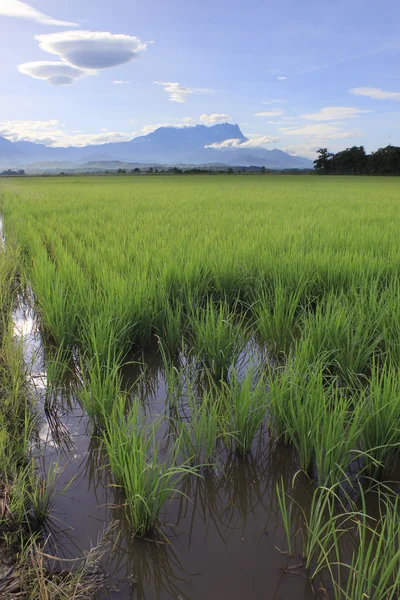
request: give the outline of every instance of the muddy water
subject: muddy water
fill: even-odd
[[[184,496],[179,496],[166,506],[162,517],[164,538],[142,540],[133,537],[131,529],[125,518],[122,493],[114,488],[107,466],[107,458],[101,454],[95,439],[90,439],[89,421],[77,402],[60,394],[52,402],[53,409],[45,415],[46,377],[41,340],[32,313],[18,311],[15,316],[16,335],[24,335],[26,357],[38,401],[37,408],[43,415],[40,436],[41,452],[44,456],[43,469],[57,468],[58,473],[54,508],[49,528],[51,554],[68,559],[79,556],[96,544],[111,522],[118,522],[110,535],[111,547],[102,560],[102,567],[107,574],[109,587],[105,596],[108,600],[162,600],[166,599],[209,600],[277,599],[288,600],[315,598],[311,585],[297,559],[290,559],[278,549],[285,550],[286,544],[275,489],[282,475],[288,487],[297,468],[290,449],[271,445],[264,433],[247,460],[221,454],[214,468],[203,471],[200,477],[188,477],[183,483]],[[147,375],[136,390],[153,415],[164,411],[167,388],[158,354],[151,352],[144,357]],[[308,504],[311,491],[309,484],[298,477],[294,496],[301,505]],[[133,364],[125,368],[125,380],[130,384],[138,378],[138,366]],[[242,368],[259,360],[256,349],[249,348],[242,361]]]

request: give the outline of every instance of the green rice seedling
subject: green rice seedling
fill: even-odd
[[[260,298],[256,300],[253,309],[255,314],[257,330],[267,346],[268,352],[274,356],[279,357],[288,353],[295,337],[299,335],[299,318],[302,308],[301,303],[304,292],[304,282],[300,279],[295,288],[292,290],[284,285],[279,277],[271,286],[269,290],[260,289]]]
[[[126,410],[126,398],[120,396],[111,413],[105,422],[105,430],[104,441],[110,462],[110,467],[117,485],[122,487],[126,496],[126,514],[137,535],[142,536],[158,525],[161,512],[167,500],[180,493],[179,484],[183,477],[188,474],[193,474],[196,472],[185,464],[179,466],[179,440],[175,443],[167,457],[161,457],[161,450],[160,445],[157,441],[157,422],[153,422],[149,427],[145,425],[140,414],[139,401],[135,400],[127,413]]]
[[[179,300],[172,305],[166,297],[163,303],[161,323],[158,327],[158,331],[159,337],[162,342],[163,346],[169,353],[172,356],[178,351],[182,335],[183,319],[183,308],[182,304]]]
[[[363,428],[362,415],[366,408],[364,402],[354,410],[354,400],[350,395],[346,396],[334,385],[330,385],[322,396],[314,431],[312,435],[314,444],[315,464],[319,486],[331,486],[345,478],[352,462],[358,455],[357,450]]]
[[[326,389],[323,371],[324,367],[324,361],[322,357],[315,365],[308,364],[307,357],[302,350],[301,346],[298,346],[299,353],[294,357],[289,357],[288,364],[277,371],[269,382],[268,402],[269,426],[274,439],[281,439],[284,443],[293,445],[297,452],[301,469],[308,473],[310,472],[315,458],[315,438],[319,426],[326,414],[326,408],[330,400],[329,393]]]
[[[115,354],[111,344],[110,344],[107,358],[105,363],[102,356],[95,354],[93,358],[84,357],[81,361],[81,376],[77,391],[79,399],[92,421],[97,426],[102,426],[107,417],[111,412],[114,404],[120,396],[121,388],[121,355]]]
[[[334,592],[336,600],[356,600],[366,598],[373,598],[377,600],[396,600],[400,594],[400,509],[398,496],[379,495],[379,505],[380,517],[375,521],[367,516],[367,508],[364,494],[361,487],[360,489],[363,510],[354,520],[357,536],[357,546],[353,552],[350,561],[339,561],[339,567],[346,572],[341,579],[334,580]]]
[[[292,502],[288,505],[288,501],[287,494],[285,491],[283,478],[281,478],[281,482],[276,484],[276,491],[279,507],[281,514],[289,552],[289,556],[293,554],[292,549],[292,534],[291,530],[292,512]]]
[[[330,356],[327,366],[332,372],[338,374],[344,382],[355,383],[362,375],[366,375],[374,355],[379,349],[381,338],[376,326],[368,312],[367,307],[359,302],[351,303],[344,295],[338,297],[331,295],[324,302],[316,306],[315,314],[305,317],[303,339],[308,342],[311,354],[309,359],[313,363],[323,352]]]
[[[364,465],[363,470],[369,476],[375,479],[379,478],[390,468],[393,458],[398,455],[400,443],[399,439],[400,429],[400,382],[398,368],[393,366],[389,363],[382,368],[379,364],[374,364],[370,375],[368,387],[364,393],[364,400],[356,408],[360,422],[360,439],[359,443],[360,453]]]
[[[161,354],[163,367],[163,374],[166,382],[167,390],[167,398],[170,408],[175,410],[178,406],[183,395],[183,387],[185,366],[177,365],[176,364],[161,340],[159,340],[159,349]]]
[[[340,548],[339,541],[342,536],[351,530],[353,519],[358,516],[358,512],[346,507],[339,495],[341,486],[336,485],[329,487],[319,487],[315,489],[309,507],[302,507],[286,492],[282,481],[276,488],[278,502],[282,517],[290,555],[296,535],[301,535],[302,541],[302,555],[305,567],[309,572],[312,581],[320,573],[327,570],[334,576],[331,564],[336,564],[340,562]],[[293,534],[292,513],[295,504],[302,514],[302,522],[298,531]]]
[[[76,319],[77,315],[75,306],[66,282],[52,261],[50,261],[44,248],[35,258],[34,266],[30,272],[30,278],[32,282],[37,300],[37,307],[40,313],[42,321],[53,337],[57,345],[67,345],[73,341],[76,327]]]
[[[234,365],[244,348],[246,339],[243,327],[243,320],[237,320],[234,314],[230,313],[226,304],[222,302],[218,303],[208,300],[205,309],[196,309],[191,319],[191,327],[194,346],[196,351],[206,366],[217,380],[219,380],[227,376],[229,369]]]
[[[265,419],[268,403],[267,395],[264,378],[260,377],[254,387],[253,384],[254,372],[250,368],[241,382],[236,372],[232,372],[229,382],[223,382],[221,390],[221,404],[223,412],[221,416],[224,433],[225,442],[230,449],[242,455],[246,455],[251,450],[254,440],[262,425]]]
[[[174,425],[179,442],[180,451],[185,461],[196,467],[205,466],[209,466],[214,459],[218,443],[222,435],[220,412],[221,398],[216,399],[212,391],[205,392],[202,398],[199,400],[195,397],[192,391],[189,391],[188,405],[189,415],[184,415],[174,420]]]

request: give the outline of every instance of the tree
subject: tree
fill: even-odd
[[[314,168],[317,172],[325,174],[329,172],[331,160],[334,154],[329,153],[327,148],[321,148],[317,151],[318,157],[314,162]]]

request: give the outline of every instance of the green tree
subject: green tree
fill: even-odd
[[[333,154],[329,153],[327,148],[321,148],[317,151],[318,157],[314,162],[314,168],[317,172],[325,174],[330,171],[331,161]]]

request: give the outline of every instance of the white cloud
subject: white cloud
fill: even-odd
[[[12,141],[28,141],[36,143],[41,143],[47,146],[59,147],[74,146],[83,146],[95,144],[101,144],[113,142],[128,141],[136,136],[137,132],[122,132],[102,131],[99,133],[88,133],[76,131],[68,132],[63,124],[56,120],[40,121],[18,120],[20,121],[0,121],[0,135]]]
[[[253,116],[260,117],[264,117],[279,116],[283,114],[284,112],[283,110],[279,109],[275,109],[270,111],[260,112],[257,113]]]
[[[318,112],[299,115],[304,119],[316,121],[334,121],[338,119],[345,119],[349,118],[358,117],[359,115],[372,112],[371,110],[365,110],[354,107],[330,106],[332,107],[325,107],[321,109]]]
[[[82,30],[70,31],[35,36],[39,43],[40,48],[45,51],[59,56],[63,62],[80,69],[95,70],[117,66],[128,62],[136,58],[140,52],[146,50],[146,43],[141,42],[137,37],[121,34],[113,34],[109,32],[94,32]]]
[[[302,136],[306,139],[310,139],[314,138],[322,140],[322,141],[327,140],[344,139],[352,137],[356,137],[360,135],[360,131],[356,130],[346,131],[341,131],[337,124],[334,125],[330,124],[310,124],[298,127],[289,127],[281,128],[280,131],[287,136]]]
[[[285,76],[280,76],[276,78],[281,81],[289,79]]]
[[[175,102],[180,103],[184,103],[188,100],[188,95],[193,94],[208,94],[213,93],[213,90],[202,88],[191,88],[185,87],[181,85],[177,82],[171,82],[155,81],[154,83],[163,87],[165,92],[169,94],[169,100]]]
[[[287,100],[279,99],[273,99],[266,101],[262,102],[263,105],[283,104],[287,104]]]
[[[263,147],[272,142],[277,142],[279,138],[268,136],[262,136],[255,134],[251,134],[255,136],[245,141],[238,138],[226,140],[220,143],[214,143],[210,145],[205,146],[205,148],[223,149],[244,148],[259,148]]]
[[[192,94],[195,90],[180,85],[178,82],[165,82],[157,81],[154,83],[163,87],[165,92],[169,94],[170,101],[181,103],[185,103],[187,100],[187,95]]]
[[[128,80],[116,80],[111,83],[114,85],[120,85],[129,84],[132,82]]]
[[[200,121],[205,124],[208,125],[214,125],[220,123],[225,123],[231,121],[231,117],[227,114],[221,113],[213,113],[208,115],[203,113],[200,117]]]
[[[307,157],[313,160],[316,159],[316,154],[317,150],[321,147],[321,144],[316,143],[314,144],[308,144],[290,145],[282,147],[282,150],[293,156]]]
[[[18,66],[19,72],[36,79],[45,80],[52,85],[58,86],[65,85],[72,85],[76,80],[80,79],[86,75],[95,74],[95,72],[76,68],[63,62],[41,61],[25,63]]]
[[[174,123],[166,123],[148,124],[142,127],[139,133],[142,135],[146,135],[153,132],[159,128],[166,127],[181,128],[194,126],[197,121],[189,117],[186,117],[179,120]]]
[[[68,27],[74,27],[78,25],[75,23],[67,22],[54,19],[37,10],[30,5],[19,0],[1,0],[0,7],[0,16],[4,16],[31,20],[46,25]]]
[[[292,122],[295,123],[296,121],[296,119],[292,118],[291,119],[281,120],[282,121],[273,120],[267,121],[267,124],[280,125],[287,125]]]
[[[357,96],[363,96],[375,99],[382,100],[389,100],[400,101],[400,92],[385,91],[379,88],[367,87],[356,87],[358,88],[353,88],[349,90],[349,94],[350,93]]]

